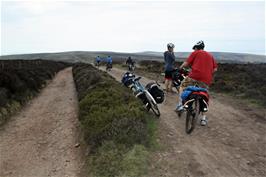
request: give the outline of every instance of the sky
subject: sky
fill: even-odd
[[[156,51],[163,52],[166,48],[166,44],[170,42],[175,44],[175,52],[192,51],[192,47],[198,40],[204,40],[207,51],[233,52],[240,53],[265,54],[265,1],[221,1],[217,2],[209,1],[130,1],[125,0],[123,1],[1,1],[1,55],[25,53],[57,52],[68,51],[105,51],[128,52]]]

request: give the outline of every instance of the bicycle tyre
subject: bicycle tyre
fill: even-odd
[[[160,111],[157,104],[150,93],[147,91],[146,96],[148,101],[150,105],[150,107],[155,115],[158,117],[160,117]]]
[[[200,112],[200,108],[199,101],[200,100],[196,99],[191,106],[187,111],[186,118],[186,124],[185,129],[186,127],[186,132],[187,134],[191,134],[194,129],[196,125],[197,120]]]

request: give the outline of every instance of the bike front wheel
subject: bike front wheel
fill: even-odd
[[[196,125],[197,120],[199,116],[200,110],[199,100],[197,99],[195,99],[195,100],[189,108],[188,108],[186,116],[186,127],[185,125],[186,133],[188,134],[192,133],[192,132],[194,129]]]

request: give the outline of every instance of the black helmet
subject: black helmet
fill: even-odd
[[[192,49],[195,50],[196,48],[200,50],[200,49],[204,49],[205,45],[203,41],[201,41],[203,40],[199,41],[194,45]]]
[[[172,43],[168,43],[167,46],[167,48],[174,48],[176,46]]]

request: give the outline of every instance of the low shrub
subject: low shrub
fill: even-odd
[[[0,126],[8,119],[8,117],[18,109],[12,109],[15,107],[20,107],[24,104],[31,98],[37,94],[41,88],[45,85],[47,80],[51,79],[58,71],[70,65],[65,63],[59,62],[39,60],[0,60],[0,98],[1,96],[0,103]]]
[[[90,145],[90,152],[92,155],[90,156],[91,172],[95,176],[137,176],[142,173],[146,162],[140,165],[142,161],[146,161],[146,156],[140,157],[140,153],[146,154],[147,148],[152,146],[152,140],[154,136],[154,131],[153,115],[148,113],[144,108],[140,100],[136,99],[127,88],[124,87],[113,78],[106,73],[95,69],[93,66],[85,64],[75,64],[73,68],[73,74],[76,86],[78,92],[80,112],[79,113],[79,119],[83,128],[85,141]],[[132,168],[127,165],[125,164],[131,164]]]

